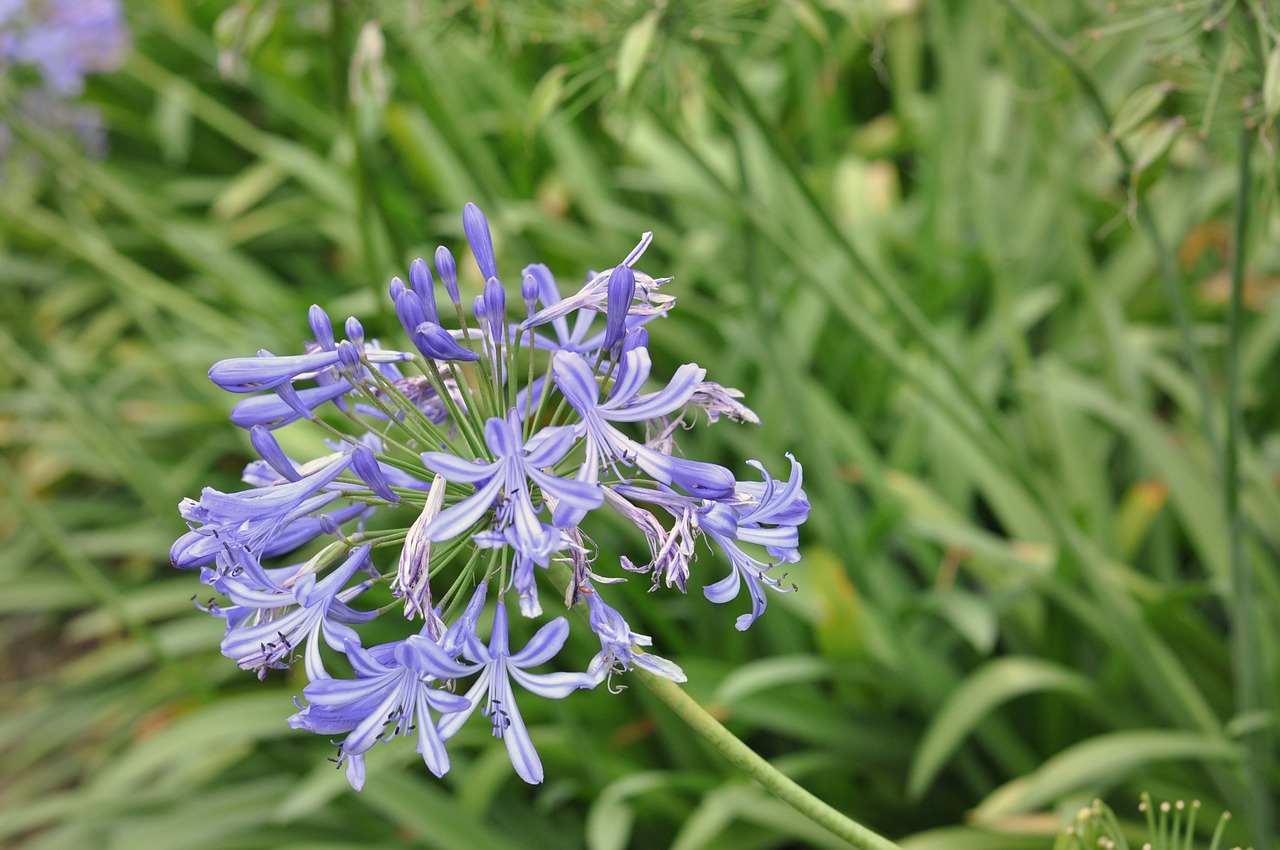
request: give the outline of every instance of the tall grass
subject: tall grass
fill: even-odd
[[[528,709],[549,779],[536,789],[514,782],[504,753],[470,732],[443,782],[426,775],[408,746],[378,761],[359,795],[325,761],[329,748],[283,723],[297,682],[283,675],[259,684],[216,653],[219,628],[190,604],[194,584],[163,562],[181,526],[174,505],[206,484],[232,489],[250,450],[204,372],[219,357],[297,348],[311,302],[389,334],[384,285],[440,241],[461,243],[460,208],[480,202],[494,226],[501,263],[538,257],[564,276],[607,265],[653,229],[652,267],[670,270],[682,308],[651,329],[655,357],[707,366],[717,381],[743,389],[767,427],[719,425],[704,432],[699,454],[732,465],[798,454],[814,509],[792,593],[745,634],[700,600],[630,594],[628,618],[689,672],[687,691],[785,772],[845,813],[912,848],[1041,848],[1095,796],[1128,813],[1139,795],[1202,800],[1206,825],[1231,808],[1227,840],[1267,848],[1277,787],[1274,745],[1280,536],[1274,371],[1279,343],[1271,115],[1253,111],[1240,149],[1238,103],[1224,97],[1203,140],[1188,130],[1160,149],[1162,128],[1182,113],[1198,128],[1214,78],[1150,62],[1149,29],[1112,27],[1100,4],[793,3],[688,5],[397,4],[376,11],[386,50],[351,59],[374,8],[360,4],[135,4],[129,10],[137,44],[124,69],[89,86],[111,129],[111,155],[94,161],[66,140],[15,122],[15,134],[42,165],[7,172],[0,198],[0,480],[3,493],[0,844],[27,847],[751,847],[843,845],[732,771],[641,686]],[[1173,74],[1174,92],[1119,139],[1109,137],[1129,96]],[[1266,49],[1223,87],[1261,83]],[[604,553],[635,547],[621,527],[598,541]],[[571,641],[568,651],[584,664],[594,649]]]

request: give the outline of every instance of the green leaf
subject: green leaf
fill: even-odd
[[[1135,773],[1152,764],[1164,761],[1237,762],[1241,756],[1238,746],[1226,740],[1191,732],[1167,730],[1136,730],[1111,733],[1094,737],[1060,752],[1031,774],[1010,781],[989,794],[973,812],[974,821],[979,824],[995,821],[1005,816],[1033,811],[1050,804],[1069,794],[1092,790],[1100,785],[1110,786],[1132,778]]]
[[[1035,658],[1011,656],[989,662],[970,675],[950,694],[935,714],[914,754],[907,784],[908,795],[915,799],[921,798],[959,747],[992,711],[1012,699],[1032,693],[1050,691],[1085,697],[1092,693],[1093,687],[1085,676],[1053,663]]]

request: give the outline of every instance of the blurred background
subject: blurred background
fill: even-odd
[[[686,689],[768,759],[840,810],[915,850],[1046,850],[1080,807],[1100,796],[1136,826],[1138,792],[1201,803],[1201,843],[1225,808],[1234,813],[1222,846],[1273,847],[1280,523],[1280,359],[1275,148],[1280,79],[1271,3],[826,0],[667,2],[235,2],[8,0],[0,19],[0,846],[31,848],[770,848],[843,846],[733,770],[641,687],[528,703],[526,715],[548,771],[543,786],[525,787],[481,727],[460,734],[452,772],[437,781],[405,741],[381,748],[363,793],[350,792],[325,741],[286,726],[301,679],[275,673],[261,683],[218,654],[221,625],[192,606],[198,584],[166,563],[168,545],[185,529],[175,505],[207,485],[233,491],[252,450],[206,370],[223,357],[300,351],[312,302],[394,339],[386,282],[440,243],[462,249],[461,208],[473,200],[489,214],[501,268],[545,261],[562,280],[615,264],[647,229],[656,234],[643,269],[673,278],[679,309],[649,328],[661,371],[695,360],[718,382],[742,389],[764,424],[699,428],[690,456],[784,470],[788,450],[802,460],[813,511],[787,594],[746,634],[699,594],[618,594],[629,620],[690,674]],[[618,528],[598,538],[605,553],[638,545]],[[579,633],[565,662],[585,666],[595,648]],[[464,301],[480,291],[474,264],[463,261]]]

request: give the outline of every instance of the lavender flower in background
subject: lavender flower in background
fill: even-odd
[[[122,8],[118,0],[0,0],[0,100],[12,104],[10,120],[28,123],[52,132],[66,132],[75,136],[90,155],[102,156],[106,149],[106,136],[97,109],[74,101],[84,93],[85,76],[114,71],[122,64],[130,39]],[[14,131],[0,123],[0,156],[5,153]]]
[[[530,784],[543,780],[543,766],[515,697],[515,684],[535,697],[558,699],[624,675],[634,668],[678,682],[686,681],[680,666],[652,652],[653,639],[636,631],[600,591],[647,572],[651,588],[685,586],[696,575],[711,602],[730,602],[746,587],[752,608],[736,624],[746,630],[765,610],[766,589],[789,591],[774,568],[798,560],[798,530],[809,510],[796,460],[785,483],[774,479],[754,460],[762,481],[738,481],[728,468],[679,456],[678,436],[699,419],[759,422],[737,391],[706,380],[705,368],[685,363],[667,380],[653,381],[645,324],[671,310],[675,298],[656,291],[664,282],[634,268],[652,239],[648,233],[618,266],[587,274],[581,289],[565,298],[547,266],[527,265],[510,293],[503,282],[488,219],[468,204],[463,226],[485,285],[467,298],[474,321],[464,315],[454,254],[442,247],[435,252],[435,275],[422,259],[388,287],[392,306],[410,345],[383,348],[350,318],[340,341],[325,310],[313,305],[307,317],[314,339],[301,353],[229,358],[210,368],[210,379],[241,398],[231,413],[261,457],[245,469],[246,490],[229,494],[210,488],[179,506],[190,528],[170,550],[175,567],[199,570],[200,580],[228,600],[201,606],[226,624],[222,652],[259,676],[302,659],[308,680],[291,726],[341,740],[336,760],[357,790],[366,782],[366,757],[377,743],[413,733],[427,768],[439,777],[451,768],[446,746],[479,710],[506,746],[516,773]],[[571,627],[559,617],[534,630],[523,650],[512,651],[506,599],[516,597],[522,618],[541,619],[538,584],[549,584],[599,640],[599,651],[582,672],[534,672],[560,653]],[[638,528],[649,549],[648,563],[599,556],[587,530],[597,510],[611,510]],[[325,428],[331,453],[304,462],[288,457],[274,434],[301,419]],[[398,638],[368,647],[361,628],[385,614],[403,622]],[[698,564],[699,540],[729,568],[703,573]],[[478,630],[491,621],[487,643]]]

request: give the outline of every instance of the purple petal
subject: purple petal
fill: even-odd
[[[502,732],[502,737],[507,748],[509,757],[516,772],[528,784],[540,784],[544,777],[541,761],[533,745],[514,697],[504,700],[501,707],[506,715],[506,727]],[[505,689],[510,697],[509,684]]]
[[[431,471],[444,476],[448,481],[462,483],[474,483],[494,475],[497,469],[497,463],[483,463],[468,461],[450,454],[441,452],[423,452],[421,458],[424,466]]]
[[[450,768],[449,757],[435,725],[427,710],[427,698],[424,692],[420,690],[417,699],[417,722],[419,735],[416,751],[422,756],[427,767],[436,777],[442,777]],[[465,708],[466,703],[465,699],[458,697]]]
[[[597,681],[593,677],[585,673],[559,672],[544,674],[536,674],[514,668],[509,669],[512,678],[528,691],[545,698],[559,699],[567,696],[577,689],[593,689]]]
[[[439,542],[452,539],[469,530],[493,504],[497,499],[503,483],[500,477],[495,476],[492,480],[474,494],[461,502],[441,512],[424,530],[425,537],[432,542]]]
[[[725,578],[703,588],[705,597],[713,603],[722,604],[736,599],[740,592],[741,586],[741,576],[735,568]]]
[[[251,442],[258,453],[278,474],[290,481],[297,481],[301,479],[301,475],[286,455],[269,430],[261,426],[254,426],[250,431]]]
[[[611,409],[625,404],[635,396],[648,379],[651,371],[651,362],[647,349],[642,347],[636,347],[625,352],[621,359],[621,363],[614,385],[610,391],[608,399],[601,407]]]
[[[443,715],[437,727],[439,733],[442,740],[447,741],[457,733],[473,713],[483,699],[488,695],[489,683],[493,676],[493,665],[485,665],[465,696],[467,707],[461,710]]]
[[[369,487],[376,495],[387,501],[398,502],[401,497],[391,490],[383,475],[375,455],[370,449],[363,445],[359,445],[355,447],[352,465],[354,471]]]
[[[565,456],[572,447],[577,438],[573,426],[549,426],[542,429],[532,436],[525,446],[525,454],[524,463],[535,468],[542,468],[555,465]]]
[[[553,516],[553,524],[562,528],[576,525],[586,513],[598,507],[603,503],[604,495],[600,487],[589,482],[570,479],[563,479],[536,469],[527,469],[528,476],[546,493],[558,500]]]
[[[547,662],[562,649],[570,631],[568,621],[563,617],[558,617],[540,628],[521,651],[510,656],[510,666],[518,668],[533,667]]]
[[[488,324],[491,337],[496,340],[501,339],[505,336],[504,329],[506,322],[506,306],[505,289],[495,276],[488,276],[483,292],[485,318]]]
[[[475,672],[475,668],[460,663],[449,657],[448,653],[438,644],[426,637],[416,635],[406,639],[405,648],[413,654],[412,666],[419,672],[426,673],[441,679],[455,679],[468,676]],[[460,703],[453,710],[460,710],[466,706]],[[462,699],[456,695],[449,694],[450,699]]]
[[[491,417],[486,422],[484,428],[484,435],[486,443],[498,458],[519,456],[522,445],[519,426],[513,427],[507,420],[497,417]]]
[[[409,274],[409,283],[411,287],[420,297],[429,321],[439,324],[440,320],[436,307],[432,275],[426,262],[421,258],[417,258],[411,264]]]
[[[426,357],[437,360],[472,362],[479,359],[479,354],[462,346],[445,330],[437,324],[430,322],[423,322],[416,327],[412,333],[415,344]]]
[[[674,413],[686,405],[701,383],[706,371],[695,364],[685,364],[678,369],[669,384],[662,390],[637,398],[616,408],[611,408],[612,400],[600,406],[601,415],[612,421],[636,422],[654,419]],[[618,394],[617,398],[628,398]],[[648,360],[646,352],[644,359]]]
[[[335,347],[335,340],[331,321],[325,310],[314,303],[309,309],[308,318],[316,343],[325,351],[333,351]]]
[[[571,352],[561,352],[554,358],[553,371],[557,384],[570,404],[581,414],[596,407],[599,399],[599,389],[594,372],[578,354]]]

